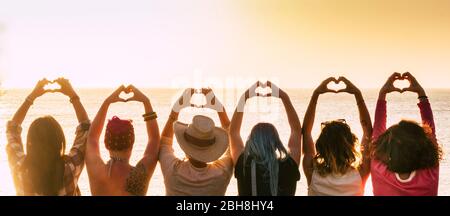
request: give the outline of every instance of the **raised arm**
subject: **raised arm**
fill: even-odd
[[[230,121],[224,106],[214,93],[211,88],[202,88],[201,91],[204,96],[205,94],[206,101],[206,105],[202,106],[202,107],[211,109],[217,112],[219,118],[221,123],[222,128],[229,132],[230,122]],[[231,156],[231,152],[230,148],[227,148],[227,150],[222,157],[218,160],[216,162],[217,165],[222,164],[222,166],[227,167],[234,167],[233,165],[234,163]],[[230,142],[228,144],[230,147]]]
[[[56,80],[55,80],[61,87],[60,89],[55,91],[60,92],[70,98],[70,102],[72,103],[74,109],[79,123],[83,123],[89,121],[89,118],[87,113],[81,102],[79,97],[76,92],[73,88],[68,79],[60,78]]]
[[[336,93],[336,91],[328,89],[327,85],[332,82],[337,82],[335,78],[331,77],[324,81],[316,88],[311,97],[303,122],[303,129],[302,127],[303,135],[303,150],[304,154],[303,161],[303,170],[306,177],[308,185],[310,184],[312,176],[313,170],[313,160],[316,153],[314,141],[311,134],[313,127],[314,123],[317,104],[318,99],[320,95],[329,92]]]
[[[246,101],[251,97],[258,96],[255,92],[256,88],[262,84],[258,81],[249,88],[241,97],[236,108],[231,121],[230,126],[229,132],[230,138],[230,151],[233,162],[236,165],[240,155],[244,150],[244,143],[241,136],[240,132],[243,119],[244,109]]]
[[[195,91],[191,88],[187,88],[180,97],[175,103],[172,108],[171,112],[163,130],[161,134],[162,139],[163,138],[173,138],[174,134],[173,126],[174,122],[178,120],[179,112],[183,109],[187,107],[191,107],[192,106],[190,101]]]
[[[70,101],[75,111],[79,124],[77,128],[75,133],[76,135],[72,146],[69,153],[66,156],[66,167],[70,167],[74,178],[78,178],[84,168],[86,151],[87,139],[90,127],[89,119],[86,111],[81,102],[79,97],[72,86],[68,79],[60,78],[54,81],[60,85],[60,89],[53,90],[53,92],[59,92],[65,95],[70,98]]]
[[[281,99],[285,109],[290,127],[291,130],[288,145],[290,155],[299,166],[302,152],[302,130],[300,121],[296,111],[287,93],[274,84],[269,81],[268,80],[267,84],[272,90],[272,96],[276,96]]]
[[[121,92],[125,91],[125,87],[122,85],[116,90],[104,101],[99,110],[91,125],[88,137],[87,143],[86,162],[88,173],[96,174],[99,168],[105,165],[102,159],[100,154],[99,143],[100,136],[102,132],[105,123],[107,112],[109,107],[112,103],[121,102],[125,102],[125,100],[120,98],[119,96]]]
[[[217,112],[221,123],[222,127],[223,128],[228,131],[229,130],[230,122],[229,118],[225,109],[224,107],[223,110],[224,111]]]
[[[39,81],[38,82],[33,90],[19,108],[14,115],[11,121],[15,123],[13,124],[21,125],[23,122],[27,113],[28,113],[29,109],[33,103],[35,99],[39,97],[48,92],[52,92],[49,90],[45,90],[44,88],[47,84],[51,83],[46,79],[43,79]]]
[[[224,106],[216,96],[212,90],[211,88],[202,88],[202,94],[204,94],[207,102],[208,103],[204,106],[207,108],[217,111],[218,116],[220,120],[222,127],[223,128],[228,131],[230,125],[230,121]]]
[[[148,141],[146,149],[143,157],[140,162],[147,168],[147,171],[151,176],[156,166],[158,159],[160,139],[158,124],[156,118],[156,114],[153,110],[152,106],[148,97],[138,89],[132,85],[127,87],[127,91],[133,92],[134,96],[126,101],[135,101],[143,103],[144,107],[145,114],[143,115],[146,123],[147,134],[148,136]]]
[[[429,126],[432,130],[433,135],[435,136],[435,126],[433,113],[426,93],[424,89],[419,83],[415,77],[411,74],[411,73],[408,72],[404,73],[402,77],[410,82],[410,87],[402,89],[404,90],[402,91],[409,91],[415,93],[417,93],[419,101],[418,107],[419,105],[422,120],[422,124],[425,125]]]
[[[375,112],[375,117],[374,121],[373,128],[372,140],[375,140],[382,134],[386,131],[387,110],[386,103],[386,95],[392,92],[398,92],[402,93],[403,91],[402,89],[396,88],[393,83],[397,80],[403,79],[401,74],[399,73],[393,73],[388,79],[381,89],[380,90],[378,99]]]
[[[338,80],[343,82],[346,84],[346,88],[337,92],[345,92],[354,95],[357,103],[359,113],[360,121],[363,131],[363,135],[361,140],[362,150],[361,148],[362,158],[363,156],[361,165],[359,169],[360,174],[364,182],[366,181],[370,172],[370,156],[369,145],[371,141],[372,133],[372,123],[370,115],[364,100],[361,92],[354,84],[344,77],[340,77]]]

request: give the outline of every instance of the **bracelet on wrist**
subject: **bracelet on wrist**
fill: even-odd
[[[428,99],[428,96],[424,95],[425,96],[419,96],[418,99],[421,100]]]
[[[144,121],[149,121],[153,120],[157,118],[157,114],[154,112],[150,112],[148,113],[147,113],[143,115],[142,115],[144,119]]]
[[[148,117],[154,115],[156,115],[156,113],[152,111],[153,112],[146,113],[141,116],[145,118],[146,117]]]

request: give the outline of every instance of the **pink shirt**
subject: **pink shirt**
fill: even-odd
[[[405,180],[400,179],[397,173],[390,171],[385,164],[378,160],[372,159],[371,164],[371,173],[373,188],[373,194],[376,196],[435,196],[438,194],[439,166],[432,168],[413,171],[409,178]],[[386,100],[379,100],[376,107],[375,120],[373,130],[373,139],[375,140],[386,131],[386,120],[387,116],[386,111]],[[422,124],[432,127],[433,135],[435,135],[435,127],[433,115],[430,104],[428,100],[423,100],[418,104],[422,119]]]

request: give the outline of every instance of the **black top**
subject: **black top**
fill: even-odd
[[[300,178],[300,174],[298,166],[296,162],[289,156],[283,161],[279,161],[279,166],[278,189],[278,196],[294,196],[296,191],[296,185]],[[244,154],[241,154],[237,162],[235,169],[235,176],[238,182],[238,188],[239,196],[252,196],[251,173],[251,157],[247,158],[245,166],[245,176],[244,173]],[[256,173],[257,195],[260,196],[271,196],[270,184],[270,180],[269,176],[265,174],[267,170],[266,168],[262,166],[257,164],[256,167]]]

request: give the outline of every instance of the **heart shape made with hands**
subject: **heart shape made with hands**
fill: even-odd
[[[191,97],[190,103],[192,107],[199,108],[203,108],[206,104],[207,106],[207,101],[206,96],[200,91],[202,90],[195,90],[195,92]]]
[[[255,93],[259,96],[266,97],[264,96],[272,95],[273,93],[273,91],[271,87],[270,87],[266,85],[268,84],[264,83],[263,84],[259,86],[255,89]]]
[[[134,92],[129,88],[131,87],[129,87],[125,88],[119,95],[119,98],[123,99],[125,102],[129,102],[129,98],[130,99],[134,97]]]
[[[53,92],[57,92],[60,91],[61,87],[55,80],[51,81],[50,81],[44,86],[44,90]]]
[[[404,92],[403,89],[410,87],[411,85],[410,81],[404,76],[406,76],[404,73],[401,77],[396,79],[393,84],[395,88],[398,88],[402,90],[403,91],[399,92],[402,93]]]
[[[336,91],[336,92],[340,90],[343,90],[347,88],[347,86],[343,81],[337,80],[335,80],[328,83],[327,87],[329,90]]]

